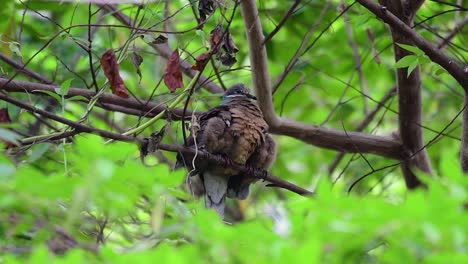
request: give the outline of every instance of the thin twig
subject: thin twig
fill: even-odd
[[[395,30],[397,30],[413,41],[416,46],[420,49],[434,62],[438,64],[446,70],[456,79],[463,89],[468,90],[468,75],[463,67],[459,66],[451,59],[441,52],[424,38],[392,13],[384,6],[379,5],[371,0],[357,0],[359,3],[391,26]]]
[[[297,8],[301,1],[302,0],[296,0],[283,17],[281,21],[280,22],[271,33],[266,36],[262,44],[263,45],[273,38],[279,31],[294,12],[296,8]]]

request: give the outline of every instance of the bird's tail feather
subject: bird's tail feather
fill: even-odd
[[[211,172],[207,172],[205,171],[202,176],[205,189],[205,207],[214,209],[223,219],[224,214],[226,195],[228,183],[228,178],[215,174]]]
[[[246,199],[248,197],[250,190],[250,186],[251,180],[246,179],[244,175],[236,175],[230,177],[228,182],[227,197],[230,198],[242,200]]]

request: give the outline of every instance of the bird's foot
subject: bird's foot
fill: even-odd
[[[220,163],[224,163],[229,166],[235,165],[234,164],[234,162],[227,154],[223,153],[219,153],[217,156],[217,158]]]
[[[247,165],[246,168],[247,169],[246,172],[247,174],[253,177],[265,180],[267,178],[268,174],[269,173],[265,170],[261,169],[251,166]]]

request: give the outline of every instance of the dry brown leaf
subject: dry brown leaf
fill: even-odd
[[[10,120],[9,114],[7,108],[1,108],[0,111],[0,123],[11,123],[11,118]]]
[[[208,62],[211,56],[211,52],[209,51],[207,52],[205,52],[200,55],[195,59],[196,61],[195,65],[192,66],[191,69],[199,71],[201,71],[203,70],[205,66]]]
[[[235,59],[236,54],[239,50],[235,44],[229,31],[225,32],[219,24],[211,31],[210,40],[211,49],[213,54],[215,54],[216,58],[221,61],[222,64],[226,66],[231,66],[238,61]]]
[[[125,85],[123,80],[120,75],[119,70],[119,65],[117,59],[113,50],[109,49],[101,56],[100,61],[105,75],[109,81],[111,87],[112,93],[120,97],[127,98],[129,97],[128,91]]]
[[[164,82],[171,92],[175,92],[176,89],[184,87],[182,76],[182,73],[180,67],[180,58],[179,54],[178,49],[175,49],[171,55],[168,61],[164,76]]]

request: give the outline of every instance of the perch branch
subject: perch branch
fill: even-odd
[[[329,129],[317,126],[309,125],[287,120],[282,120],[282,125],[270,129],[273,134],[284,135],[296,138],[310,144],[339,151],[354,153],[358,150],[365,153],[371,153],[396,159],[401,159],[399,154],[401,147],[400,143],[388,137],[370,135],[363,133],[348,132],[347,134],[342,131],[334,129]],[[139,116],[152,117],[166,110],[168,106],[152,102],[145,104],[141,104],[137,99],[131,98],[124,99],[109,93],[103,93],[99,98],[97,106],[110,110]],[[55,92],[56,86],[20,81],[11,81],[7,84],[8,80],[0,78],[0,86],[5,84],[3,90],[9,92],[16,92],[47,95],[39,92],[44,91]],[[90,90],[77,88],[70,88],[66,97],[81,96],[88,98],[95,96],[95,92]],[[181,120],[183,109],[177,108],[170,111],[172,120]],[[187,111],[185,115],[187,119],[192,116],[192,111]]]
[[[301,195],[312,195],[313,193],[294,184],[272,175],[265,171],[260,169],[255,169],[253,170],[238,164],[231,164],[222,157],[217,156],[204,151],[195,150],[195,149],[161,143],[157,147],[162,150],[181,153],[194,156],[197,152],[197,158],[206,161],[215,163],[224,166],[230,166],[244,174],[270,182],[276,187],[286,189]],[[144,139],[124,135],[96,128],[61,117],[20,101],[12,97],[2,93],[0,93],[0,100],[5,101],[24,109],[30,112],[39,114],[43,116],[69,126],[75,129],[75,132],[68,132],[69,134],[73,134],[83,132],[95,134],[99,135],[103,137],[115,140],[130,142],[144,143]]]

